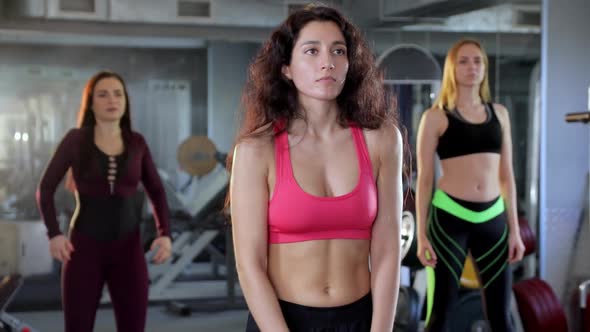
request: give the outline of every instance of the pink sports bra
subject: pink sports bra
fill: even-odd
[[[326,239],[369,239],[371,235],[371,229],[377,213],[377,191],[370,159],[362,131],[358,126],[350,126],[355,145],[358,159],[360,173],[356,187],[350,192],[341,196],[329,197],[322,197],[313,195],[306,192],[299,186],[294,177],[289,152],[288,132],[284,131],[275,137],[276,181],[273,196],[269,201],[268,210],[268,225],[269,243],[274,244]]]

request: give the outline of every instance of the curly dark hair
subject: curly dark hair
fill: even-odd
[[[249,68],[248,78],[242,96],[242,119],[235,145],[249,138],[273,136],[288,129],[294,119],[305,119],[305,115],[300,112],[297,87],[283,75],[282,69],[284,65],[290,65],[293,48],[302,29],[310,22],[333,22],[340,28],[346,43],[349,66],[344,85],[336,100],[339,108],[338,123],[344,127],[348,127],[350,123],[366,129],[379,129],[385,124],[400,128],[395,110],[390,109],[391,100],[383,84],[383,72],[378,69],[375,58],[359,30],[336,9],[323,5],[309,5],[294,12],[272,33],[270,38],[263,45]],[[231,172],[233,152],[232,148],[227,157],[227,169]],[[228,192],[225,204],[226,209],[230,203],[230,196]]]
[[[272,33],[269,40],[263,45],[249,69],[249,76],[242,97],[242,123],[238,134],[237,143],[246,138],[273,134],[274,124],[281,123],[284,131],[293,119],[304,118],[299,109],[298,92],[294,84],[283,75],[282,70],[283,65],[290,65],[293,48],[302,29],[310,22],[334,22],[340,29],[346,41],[349,68],[343,88],[336,100],[340,110],[338,122],[346,128],[351,121],[362,128],[375,129],[380,128],[385,121],[397,122],[388,108],[389,101],[385,94],[382,74],[377,68],[375,58],[362,36],[360,31],[335,9],[322,5],[310,5],[294,12]]]

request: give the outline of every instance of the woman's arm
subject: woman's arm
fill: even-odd
[[[141,165],[141,181],[145,189],[153,208],[154,216],[159,237],[165,236],[170,237],[169,214],[169,208],[167,203],[166,194],[149,149],[143,137],[140,136],[144,150]]]
[[[494,104],[494,108],[501,123],[502,127],[502,145],[499,175],[499,179],[501,190],[506,206],[506,210],[508,218],[509,234],[509,262],[512,263],[522,259],[524,252],[524,244],[522,243],[518,221],[517,209],[516,188],[512,163],[512,145],[510,121],[507,109],[503,106],[499,104]]]
[[[78,152],[75,147],[78,146],[81,136],[79,130],[71,129],[65,136],[59,144],[55,152],[49,162],[47,167],[42,176],[36,192],[36,198],[39,210],[48,230],[47,234],[50,239],[62,234],[58,224],[54,199],[54,195],[58,185],[62,180],[68,169],[71,167],[73,155]]]
[[[418,257],[423,265],[434,267],[436,264],[436,256],[427,238],[427,223],[429,207],[431,202],[434,177],[434,161],[439,134],[439,119],[440,114],[435,113],[439,110],[431,109],[425,112],[422,116],[417,135],[417,175],[416,198],[416,215],[417,225]]]
[[[373,309],[371,331],[388,332],[393,330],[399,287],[399,279],[401,259],[400,254],[401,250],[400,246],[401,238],[400,230],[402,207],[402,167],[403,155],[402,138],[398,129],[393,126],[380,129],[379,161],[380,160],[377,178],[378,200],[378,213],[372,231],[370,252],[371,274],[371,286]]]
[[[167,260],[172,253],[172,248],[169,219],[169,209],[165,191],[150,151],[144,138],[138,134],[141,139],[144,151],[141,163],[141,181],[143,185],[151,203],[158,233],[158,237],[151,243],[150,250],[156,251],[152,258],[152,262],[156,264],[160,264]]]
[[[268,181],[268,161],[273,155],[272,144],[260,141],[263,139],[254,139],[240,143],[234,150],[230,187],[232,229],[238,276],[248,307],[261,331],[266,332],[283,332],[288,330],[280,308],[276,294],[269,280],[267,273],[267,254],[268,248],[267,211],[269,198]]]

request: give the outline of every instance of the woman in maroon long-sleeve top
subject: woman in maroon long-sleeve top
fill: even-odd
[[[62,279],[62,296],[66,332],[88,332],[93,330],[95,316],[104,283],[108,286],[114,309],[118,331],[133,332],[144,332],[148,295],[148,280],[147,269],[139,234],[138,183],[142,183],[154,208],[159,236],[152,243],[152,250],[157,250],[153,261],[160,264],[169,257],[171,250],[167,204],[164,190],[144,138],[138,133],[131,130],[128,96],[124,81],[118,74],[111,72],[99,72],[89,80],[84,91],[78,119],[78,128],[70,130],[62,140],[49,163],[37,190],[37,201],[50,238],[50,250],[53,257],[63,262]],[[71,222],[69,238],[62,234],[57,221],[53,196],[57,187],[67,172],[66,186],[76,195],[77,208]]]

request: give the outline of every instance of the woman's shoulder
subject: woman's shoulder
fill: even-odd
[[[491,104],[493,109],[492,110],[501,123],[502,127],[505,127],[510,121],[509,113],[508,112],[507,108],[503,105],[499,103],[489,103]]]
[[[274,161],[274,135],[265,135],[263,136],[249,137],[241,140],[234,147],[232,159],[232,167],[234,170],[241,169],[246,171],[253,176],[268,176],[271,165]]]
[[[145,140],[144,136],[140,133],[136,131],[132,130],[130,130],[129,129],[128,134],[131,139],[145,141]]]
[[[423,120],[426,121],[431,121],[438,122],[445,121],[447,120],[446,113],[447,115],[447,111],[444,109],[436,105],[434,105],[427,109],[426,109],[422,115]]]
[[[383,123],[379,128],[375,129],[364,129],[365,135],[368,137],[372,137],[375,139],[385,139],[389,142],[395,142],[401,139],[401,132],[398,124],[392,123]]]
[[[449,124],[448,111],[434,104],[433,106],[425,110],[422,115],[419,128],[419,133],[426,134],[428,133],[433,134],[440,136],[445,132]]]
[[[235,144],[233,152],[234,156],[234,161],[243,162],[254,166],[259,165],[267,166],[271,160],[274,160],[274,155],[275,139],[280,133],[281,126],[276,124],[269,123],[257,129],[249,135],[243,137]]]
[[[267,154],[274,150],[274,145],[275,137],[280,134],[281,130],[285,131],[282,124],[274,124],[270,123],[257,129],[247,136],[242,138],[236,143],[235,148],[245,152],[246,153],[263,153]]]
[[[149,151],[149,147],[147,142],[143,135],[137,131],[129,130],[124,130],[122,134],[126,145],[126,149],[130,152],[143,154],[145,151]]]
[[[78,137],[83,135],[89,131],[88,128],[83,127],[81,128],[76,127],[74,128],[70,128],[66,134],[66,137]]]
[[[377,129],[364,129],[365,135],[369,149],[376,151],[381,155],[387,153],[396,153],[401,151],[403,143],[403,139],[401,131],[398,125],[393,123],[385,123]]]
[[[62,142],[69,144],[76,144],[81,141],[88,131],[86,128],[70,128],[64,136]]]
[[[123,133],[128,137],[129,144],[138,148],[147,147],[147,142],[144,136],[140,133],[136,131],[132,130]]]
[[[508,111],[506,107],[502,104],[498,103],[490,103],[490,106],[491,104],[494,111],[495,111],[498,116],[504,117],[508,116]]]
[[[257,158],[262,159],[268,157],[274,153],[274,139],[275,135],[268,135],[264,134],[266,135],[254,136],[245,138],[236,144],[234,149],[234,153],[238,152],[246,157],[251,158]]]

